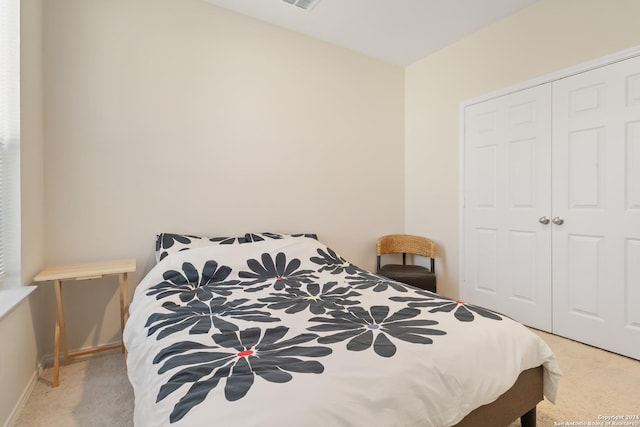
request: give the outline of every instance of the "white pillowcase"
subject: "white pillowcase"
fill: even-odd
[[[272,233],[267,232],[263,233],[247,233],[244,237],[247,242],[255,242],[272,239],[297,238],[310,238],[318,240],[317,235],[312,233],[300,234],[288,234]]]
[[[250,241],[246,240],[245,236],[241,237],[215,237],[188,235],[168,233],[159,233],[156,239],[156,262],[158,262],[167,256],[174,253],[195,248],[207,246],[227,244],[236,244],[249,243]]]

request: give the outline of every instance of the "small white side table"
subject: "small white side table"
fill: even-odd
[[[128,294],[128,274],[136,271],[136,259],[122,259],[109,261],[49,266],[34,277],[34,282],[53,281],[56,299],[56,319],[54,345],[54,364],[53,387],[57,387],[59,383],[59,349],[61,336],[64,354],[64,365],[68,364],[69,358],[88,354],[100,351],[110,350],[120,347],[125,354],[124,343],[107,345],[74,352],[68,352],[61,291],[62,281],[96,279],[109,276],[118,276],[120,300],[121,334],[122,334],[128,314],[129,299]]]

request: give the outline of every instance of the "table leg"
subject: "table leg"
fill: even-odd
[[[54,362],[53,383],[53,387],[58,387],[59,383],[59,343],[60,327],[59,322],[57,316],[56,318],[54,338]]]
[[[121,332],[122,352],[125,353],[125,348],[123,338],[124,329],[128,314],[128,275],[126,272],[119,274],[120,307],[121,323]]]
[[[59,362],[60,340],[62,340],[64,355],[64,364],[68,364],[68,352],[65,327],[61,291],[61,280],[54,280],[54,287],[56,299],[56,319],[54,341],[54,375],[53,386],[57,387],[59,383]]]

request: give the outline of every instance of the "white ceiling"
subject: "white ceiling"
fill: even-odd
[[[212,4],[244,14],[285,28],[395,64],[406,66],[471,34],[540,0],[319,0],[311,10],[307,11],[281,0],[204,0]]]

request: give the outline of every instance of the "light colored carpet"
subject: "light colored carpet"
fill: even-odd
[[[557,405],[553,405],[545,400],[538,405],[538,426],[543,427],[563,425],[597,425],[600,416],[627,415],[640,415],[640,362],[539,331],[534,331],[545,340],[556,354],[564,374],[560,382]],[[45,369],[17,422],[16,427],[71,427],[132,426],[133,404],[133,392],[127,380],[124,359],[120,352],[97,353],[90,359],[61,367],[60,388],[51,388],[52,369]],[[508,427],[515,427],[521,424],[517,421]],[[636,420],[636,426],[640,427],[640,420]]]
[[[43,372],[17,421],[16,426],[25,427],[126,427],[133,426],[133,390],[127,379],[124,355],[118,350],[97,353],[83,361],[75,362],[60,368],[60,382],[57,388],[52,388],[53,368],[47,368]]]
[[[615,416],[640,416],[640,361],[618,355],[557,336],[534,330],[540,336],[544,339],[555,353],[563,373],[559,386],[556,406],[545,400],[538,405],[538,427],[567,425],[597,425],[601,422],[606,426],[606,420],[598,417]],[[628,422],[630,427],[640,427],[640,419],[634,421],[621,419],[617,422]],[[519,422],[511,425],[519,427]]]

